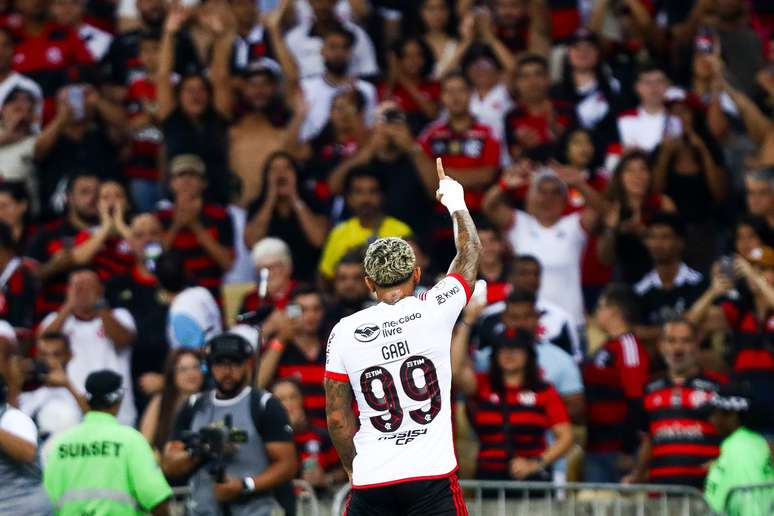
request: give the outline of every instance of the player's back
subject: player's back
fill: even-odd
[[[414,480],[449,476],[457,467],[452,434],[450,341],[454,324],[470,294],[464,280],[449,275],[421,298],[407,297],[392,305],[380,303],[341,320],[334,329],[329,340],[326,376],[335,380],[350,382],[358,405],[361,426],[354,438],[357,453],[353,466],[353,487],[367,487]]]

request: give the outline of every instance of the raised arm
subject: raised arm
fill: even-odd
[[[177,2],[172,2],[163,28],[156,79],[156,87],[158,108],[157,112],[159,120],[164,120],[175,108],[175,100],[172,76],[175,60],[175,48],[177,35],[190,13]]]
[[[357,431],[357,420],[352,409],[353,394],[349,382],[337,380],[326,377],[324,383],[326,395],[326,413],[328,429],[331,439],[338,453],[343,466],[348,475],[352,476],[353,461],[356,454],[353,437]]]
[[[446,176],[441,158],[436,158],[436,167],[439,180],[439,186],[437,194],[437,198],[447,209],[451,215],[454,227],[455,245],[457,252],[447,272],[458,274],[464,278],[468,285],[473,285],[476,279],[482,246],[474,223],[465,203],[464,198],[464,190],[458,182]]]

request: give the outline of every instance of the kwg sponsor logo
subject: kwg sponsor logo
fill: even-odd
[[[396,446],[400,446],[405,445],[411,442],[417,438],[427,434],[427,428],[423,429],[418,429],[407,431],[401,432],[394,434],[382,436],[379,437],[378,441],[388,441],[393,440]]]
[[[370,342],[374,340],[379,336],[380,332],[379,326],[373,323],[367,323],[359,326],[354,332],[354,336],[357,341],[362,342]]]
[[[436,296],[436,301],[438,305],[444,304],[447,300],[451,298],[460,291],[459,285],[454,287]]]

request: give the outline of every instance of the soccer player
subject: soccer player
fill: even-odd
[[[454,222],[456,253],[446,277],[419,298],[412,296],[421,272],[411,247],[401,238],[378,239],[368,247],[364,261],[367,285],[376,295],[379,303],[343,319],[334,327],[328,342],[325,382],[328,429],[345,469],[351,478],[353,489],[347,502],[347,514],[352,516],[411,515],[468,515],[457,479],[451,420],[451,374],[450,349],[453,326],[471,294],[470,286],[476,278],[481,244],[465,202],[462,185],[446,176],[440,158],[436,162],[439,179],[438,199],[448,210]],[[359,427],[352,406],[353,394],[359,410]]]

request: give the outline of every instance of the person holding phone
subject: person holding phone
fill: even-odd
[[[262,355],[257,377],[256,386],[264,389],[278,379],[292,377],[299,379],[301,385],[305,410],[311,424],[325,429],[326,424],[324,407],[325,403],[323,384],[321,380],[325,370],[325,362],[324,307],[321,293],[310,286],[300,286],[292,292],[289,303],[283,310],[288,322],[281,326],[279,332],[268,343]]]

